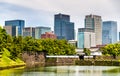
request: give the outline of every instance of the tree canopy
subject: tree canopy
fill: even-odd
[[[84,51],[85,55],[89,56],[91,52],[88,48],[84,48],[83,53]]]
[[[11,55],[10,54],[10,58],[14,59],[15,58],[21,54],[21,53],[26,51],[31,52],[45,52],[49,55],[72,55],[76,53],[75,51],[75,47],[67,42],[66,40],[49,39],[35,39],[31,37],[27,36],[28,37],[17,36],[13,37],[7,34],[5,30],[1,28],[0,29],[0,50],[1,52],[3,48],[5,48],[9,50]]]
[[[116,57],[116,56],[120,55],[120,43],[117,43],[113,44],[109,44],[102,48],[101,49],[102,53],[105,55],[112,55],[115,59]]]

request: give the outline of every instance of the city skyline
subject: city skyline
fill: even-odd
[[[88,0],[82,1],[78,0],[74,1],[65,0],[67,1],[62,0],[58,1],[52,0],[30,0],[32,1],[25,0],[27,1],[21,0],[3,0],[5,1],[0,1],[0,11],[1,9],[0,18],[1,16],[0,24],[3,25],[4,25],[4,21],[8,20],[21,19],[25,20],[26,22],[26,26],[37,26],[39,25],[52,27],[53,30],[54,24],[54,17],[53,19],[54,14],[58,13],[62,13],[67,14],[71,16],[71,21],[75,23],[75,29],[81,28],[84,27],[84,21],[85,15],[93,14],[101,16],[103,21],[110,21],[108,20],[117,21],[118,23],[118,30],[120,31],[119,27],[120,22],[119,21],[119,3],[120,1],[118,0],[102,0],[98,1],[94,0]]]

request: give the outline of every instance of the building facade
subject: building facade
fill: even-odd
[[[101,16],[93,15],[86,15],[85,20],[85,28],[90,28],[94,30],[96,37],[95,41],[96,39],[96,45],[102,45],[102,21]]]
[[[25,37],[26,36],[30,36],[34,38],[35,38],[35,28],[33,27],[27,27],[23,28],[23,36]]]
[[[89,48],[97,46],[96,45],[95,37],[95,33],[93,32],[94,30],[90,28],[79,28],[78,31],[78,39],[77,48],[79,48],[83,49],[84,48]]]
[[[115,21],[105,21],[103,22],[102,31],[102,41],[103,39],[102,43],[103,45],[117,42],[117,22]]]
[[[75,34],[74,27],[74,23],[70,22],[70,16],[68,15],[60,14],[56,14],[54,17],[54,30],[57,37],[59,39],[73,40],[74,40],[74,32]]]
[[[2,27],[6,30],[7,34],[9,34],[11,36],[18,36],[18,27],[16,26],[6,26]]]
[[[51,28],[49,27],[36,27],[35,30],[35,37],[36,39],[40,39],[42,34],[45,34],[45,32],[51,32]]]
[[[23,29],[25,25],[25,21],[23,20],[8,20],[10,21],[5,21],[5,26],[17,26],[18,28],[18,35],[22,35],[22,29]]]
[[[42,40],[43,39],[48,39],[46,38],[52,39],[56,39],[57,38],[56,35],[51,32],[46,32],[46,33],[41,35]]]
[[[119,33],[119,42],[120,40],[120,31]]]

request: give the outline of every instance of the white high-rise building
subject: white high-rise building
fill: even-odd
[[[95,41],[96,39],[96,45],[102,45],[102,21],[101,16],[93,15],[86,15],[85,20],[85,28],[89,28],[93,29],[96,36]]]
[[[79,28],[78,31],[78,48],[88,48],[95,47],[96,46],[95,35],[95,34],[92,29],[86,28]]]

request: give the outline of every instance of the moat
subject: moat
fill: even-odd
[[[27,68],[21,67],[23,68],[17,68],[11,69],[1,70],[0,72],[0,76],[120,76],[120,67],[118,66],[47,66],[45,67],[41,67]]]

